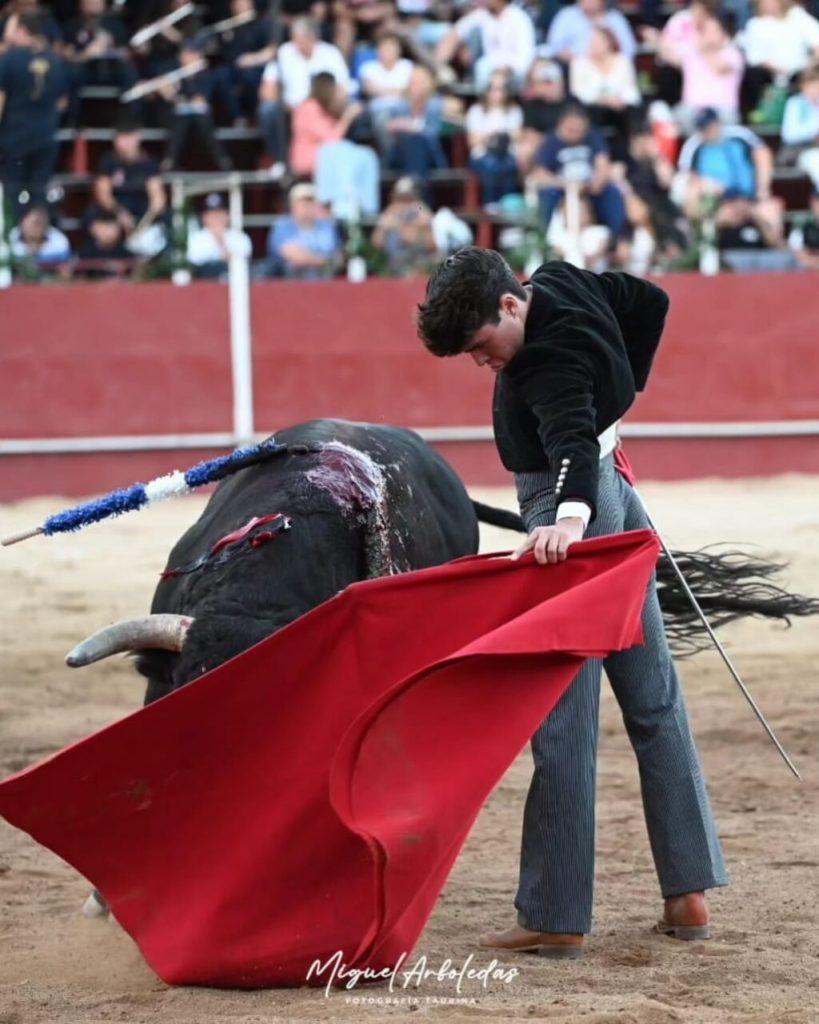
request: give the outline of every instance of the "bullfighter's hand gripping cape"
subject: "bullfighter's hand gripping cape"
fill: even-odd
[[[641,643],[641,609],[659,549],[653,532],[639,531],[577,544],[556,567],[486,556],[354,585],[268,639],[181,689],[0,784],[0,813],[65,859],[97,886],[157,974],[167,982],[247,987],[304,985],[311,964],[340,952],[349,968],[388,969],[413,948],[487,794],[570,684],[584,659]]]

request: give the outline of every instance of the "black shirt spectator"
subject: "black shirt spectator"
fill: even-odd
[[[80,14],[66,25],[64,40],[71,56],[85,56],[89,50],[93,52],[97,49],[99,38],[103,33],[108,36],[110,45],[103,51],[117,50],[126,46],[129,38],[123,22],[119,17],[106,12],[105,0],[80,0]]]
[[[80,89],[87,85],[106,86],[111,85],[123,92],[135,84],[137,77],[127,49],[128,35],[123,22],[116,16],[106,13],[106,0],[80,0],[80,14],[68,24],[66,29],[64,55],[66,56],[71,98],[67,123],[73,125],[79,121]]]
[[[258,18],[222,34],[221,39],[221,55],[226,63],[234,63],[243,55],[256,54],[266,50],[273,42],[274,31],[271,18]],[[232,4],[231,17],[252,11],[253,5],[246,0]],[[263,63],[273,55],[266,53],[258,62]]]
[[[167,170],[179,168],[188,141],[191,136],[198,136],[213,162],[219,170],[230,170],[233,166],[229,157],[216,137],[211,109],[211,102],[215,86],[213,73],[205,66],[199,71],[192,71],[197,65],[204,62],[202,42],[196,39],[189,39],[184,42],[180,50],[177,67],[181,69],[191,69],[192,73],[187,78],[161,86],[158,93],[166,102],[165,116],[168,126],[168,146],[162,167]]]
[[[167,204],[158,163],[145,153],[142,147],[139,131],[136,127],[128,124],[121,124],[114,135],[114,150],[103,157],[97,169],[97,175],[94,185],[94,198],[98,207],[114,212],[126,235],[151,211],[154,220],[162,215]]]
[[[45,201],[46,186],[55,164],[57,152],[56,134],[61,110],[65,102],[65,81],[62,62],[49,48],[37,15],[22,14],[14,16],[9,27],[10,49],[0,57],[0,179],[9,198],[16,203],[29,201],[34,205],[42,205]]]
[[[772,240],[766,232],[764,224],[754,215],[750,201],[737,190],[728,189],[721,198],[720,207],[716,215],[717,231],[717,244],[720,251],[731,250],[759,250],[772,248]]]
[[[656,238],[661,248],[674,247],[682,249],[687,245],[686,223],[683,212],[671,199],[670,190],[674,174],[674,167],[663,155],[649,124],[635,125],[623,163],[625,178],[624,189],[633,191],[647,206]]]
[[[260,83],[265,65],[276,55],[274,24],[271,17],[257,18],[221,34],[220,41],[222,64],[212,72],[215,95],[219,96],[228,119],[235,125],[244,125],[256,108]],[[252,0],[231,0],[231,17],[250,17],[255,13]]]
[[[77,273],[88,278],[98,278],[122,275],[124,267],[130,268],[134,258],[124,244],[124,234],[115,214],[104,210],[95,210],[90,218],[87,229],[88,233],[78,249],[80,264],[77,268]]]

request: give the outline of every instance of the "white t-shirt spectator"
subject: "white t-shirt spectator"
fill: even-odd
[[[531,16],[520,7],[510,4],[497,17],[484,8],[475,9],[458,20],[454,27],[461,39],[467,40],[473,31],[478,30],[481,36],[482,54],[491,68],[510,67],[518,76],[525,76],[535,56],[535,32]]]
[[[633,63],[621,53],[617,55],[609,74],[604,74],[598,65],[585,56],[574,57],[570,63],[569,90],[574,97],[584,104],[597,104],[613,96],[619,98],[627,106],[638,106],[641,99]]]
[[[388,69],[378,60],[371,60],[364,63],[360,68],[359,77],[366,94],[369,85],[380,89],[388,89],[403,92],[408,87],[414,66],[413,62],[405,58],[400,58],[392,68]]]
[[[195,266],[200,266],[212,263],[225,262],[225,252],[214,234],[208,228],[199,228],[190,235],[188,241],[188,261]],[[250,258],[252,251],[252,241],[246,233],[229,227],[225,232],[223,237],[226,249],[230,255]]]
[[[283,102],[291,109],[301,103],[309,97],[312,77],[323,72],[332,74],[337,83],[349,91],[351,83],[348,67],[340,50],[332,44],[317,40],[309,58],[304,56],[292,42],[284,43],[279,49],[277,59],[268,63],[263,71],[263,81],[281,82]]]
[[[465,119],[465,127],[468,134],[473,133],[483,135],[505,133],[513,137],[521,130],[523,122],[523,115],[521,109],[516,103],[504,109],[498,108],[487,109],[479,102],[469,107]]]
[[[787,17],[781,18],[767,16],[751,17],[737,41],[749,66],[771,64],[791,76],[804,69],[811,61],[812,52],[819,44],[819,22],[801,7],[799,15],[794,7]]]

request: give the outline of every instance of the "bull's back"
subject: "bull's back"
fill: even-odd
[[[280,430],[273,436],[281,446],[297,446],[295,455],[284,452],[234,474],[219,485],[199,519],[182,536],[170,554],[168,565],[180,565],[195,558],[221,537],[254,516],[278,512],[293,515],[306,507],[342,519],[347,511],[335,505],[331,496],[305,483],[319,462],[320,454],[298,452],[298,446],[314,446],[338,442],[366,455],[383,475],[385,486],[385,509],[398,569],[423,568],[477,552],[479,537],[477,519],[465,487],[451,466],[416,433],[403,427],[331,419],[315,419]]]
[[[383,472],[387,488],[387,508],[392,539],[406,559],[406,563],[398,568],[423,568],[477,552],[479,540],[477,519],[470,499],[462,482],[451,466],[414,431],[402,427],[332,419],[315,419],[277,432],[274,439],[284,444],[314,444],[339,442],[366,454]]]

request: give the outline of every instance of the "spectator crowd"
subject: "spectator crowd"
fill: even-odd
[[[352,260],[387,275],[417,274],[472,238],[495,245],[522,271],[549,256],[640,273],[672,268],[819,269],[819,0],[690,0],[688,4],[609,0],[226,0],[195,3],[173,0],[10,0],[0,8],[0,181],[3,199],[0,259],[30,278],[162,273],[183,261],[200,277],[222,277],[234,257],[252,259],[256,275],[317,279],[342,273]],[[275,198],[265,243],[232,225],[225,195],[214,189],[183,210],[170,208],[169,180],[202,170],[253,172]],[[61,138],[82,139],[84,101],[95,94],[109,97],[110,150],[94,157],[83,209],[67,213],[61,177],[69,168]],[[459,174],[471,183],[461,203],[440,202],[439,183]],[[255,139],[253,159],[237,160],[227,138]],[[804,182],[801,201],[783,201],[780,181]]]

